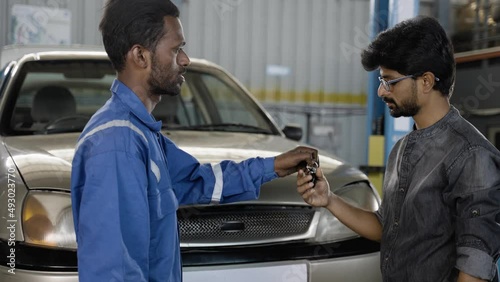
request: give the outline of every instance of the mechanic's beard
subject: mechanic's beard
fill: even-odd
[[[152,95],[163,95],[176,96],[180,94],[181,90],[180,83],[177,81],[173,81],[169,80],[170,76],[162,76],[162,74],[167,74],[169,71],[159,68],[157,64],[152,64],[152,72],[148,80],[149,90]]]
[[[394,104],[394,108],[390,110],[390,112],[391,116],[396,118],[401,116],[408,117],[412,117],[416,115],[420,110],[420,106],[418,105],[417,98],[417,91],[416,86],[415,84],[412,88],[412,95],[406,100],[401,102],[401,105],[397,105],[395,101],[391,99],[387,99],[387,101],[393,104]]]

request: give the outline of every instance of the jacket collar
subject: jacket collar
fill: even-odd
[[[141,122],[153,131],[161,131],[162,121],[156,121],[153,116],[149,113],[144,105],[137,95],[133,91],[120,81],[117,79],[115,79],[111,87],[112,93],[125,105],[129,108],[131,113],[137,117]]]
[[[441,119],[434,124],[426,128],[417,130],[415,126],[413,131],[409,134],[410,138],[428,137],[440,132],[444,129],[448,127],[449,123],[456,119],[456,118],[460,117],[459,111],[452,105],[450,105],[450,109],[446,115]]]

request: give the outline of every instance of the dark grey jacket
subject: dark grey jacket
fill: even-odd
[[[390,154],[384,179],[383,202],[377,214],[383,226],[383,234],[381,242],[381,269],[385,281],[416,281],[421,282],[456,281],[459,270],[471,275],[492,281],[496,274],[496,262],[500,253],[500,152],[452,107],[447,115],[435,124],[425,129],[415,130],[397,142]]]

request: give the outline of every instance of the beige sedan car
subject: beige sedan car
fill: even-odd
[[[78,281],[75,237],[70,200],[70,175],[75,143],[81,131],[90,117],[110,96],[110,87],[115,75],[105,52],[96,47],[27,47],[11,46],[3,49],[1,54],[0,95],[0,282],[35,281]],[[181,207],[178,211],[184,278],[186,282],[209,281],[271,281],[312,282],[341,281],[372,282],[381,281],[379,266],[379,244],[359,237],[324,209],[313,208],[304,203],[296,191],[296,175],[266,183],[262,188],[260,198],[256,201],[225,205]],[[300,145],[301,129],[291,125],[281,130],[270,116],[235,78],[219,66],[204,60],[192,59],[181,95],[172,99],[163,99],[153,113],[156,118],[163,121],[163,133],[202,162],[215,163],[224,159],[241,160],[256,156],[273,156]],[[332,156],[323,153],[320,157],[322,168],[334,192],[360,207],[370,210],[377,210],[381,199],[365,174]]]

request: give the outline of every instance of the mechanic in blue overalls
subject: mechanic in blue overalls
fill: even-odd
[[[252,158],[240,163],[224,161],[216,165],[201,164],[193,157],[180,149],[171,141],[160,133],[161,121],[156,121],[150,114],[163,95],[179,95],[185,69],[191,62],[182,48],[185,43],[177,7],[168,0],[109,0],[100,25],[105,48],[117,73],[117,77],[111,88],[112,96],[107,102],[90,120],[78,141],[73,162],[71,189],[73,213],[78,246],[78,265],[80,282],[110,281],[182,281],[179,239],[176,214],[178,205],[193,204],[223,203],[254,199],[259,196],[259,187],[267,181],[296,172],[301,161],[314,162],[318,151],[307,147],[299,147],[273,158]]]

